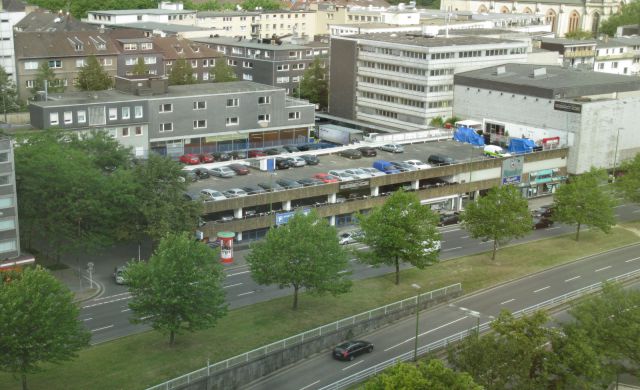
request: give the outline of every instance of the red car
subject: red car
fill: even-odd
[[[237,163],[236,163],[228,165],[229,169],[230,168],[234,171],[235,171],[237,175],[245,175],[249,174],[249,169],[246,165]]]
[[[321,180],[324,183],[336,183],[340,180],[335,176],[331,175],[327,173],[318,173],[313,176],[313,178]]]
[[[189,153],[191,154],[187,154],[180,156],[179,160],[180,162],[185,164],[192,165],[200,164],[200,159],[198,155]]]
[[[250,158],[267,156],[268,155],[264,152],[260,150],[249,150],[248,153],[248,157]]]
[[[201,163],[213,163],[215,160],[213,156],[211,154],[207,153],[202,153],[204,154],[200,154],[199,157]]]

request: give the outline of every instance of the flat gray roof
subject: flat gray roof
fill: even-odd
[[[460,46],[466,46],[486,44],[513,43],[521,43],[513,40],[492,38],[477,36],[451,37],[427,37],[419,34],[403,33],[373,33],[371,34],[359,34],[332,39],[346,39],[374,41],[416,46],[431,47]]]
[[[611,48],[627,46],[629,44],[627,44],[615,39],[609,39],[607,40],[597,40],[596,43],[597,41],[596,47],[599,48]]]
[[[134,23],[114,24],[105,23],[105,25],[110,26],[131,28],[135,29],[154,30],[158,30],[176,32],[205,31],[218,31],[210,28],[198,27],[194,26],[173,24],[169,23],[149,22],[132,22]]]
[[[260,12],[250,11],[201,11],[196,14],[198,18],[214,17],[237,16],[255,16],[260,15]]]
[[[499,66],[494,66],[477,70],[459,73],[454,76],[454,84],[539,97],[552,99],[561,98],[569,98],[618,92],[635,91],[640,90],[640,78],[629,76],[619,75],[590,71],[583,71],[557,66],[540,66],[528,64],[506,64]],[[545,68],[545,73],[536,77],[531,77],[535,68],[539,72]],[[504,66],[505,72],[497,75],[497,69]]]
[[[235,82],[215,83],[205,83],[175,86],[169,86],[167,94],[150,95],[140,96],[127,93],[116,90],[71,92],[60,94],[49,94],[49,101],[34,101],[32,104],[45,107],[66,106],[72,104],[85,104],[130,101],[142,101],[175,97],[201,96],[212,95],[221,95],[248,92],[258,92],[284,90],[282,88],[246,81],[233,81]]]
[[[234,46],[239,47],[243,47],[255,49],[274,50],[306,49],[308,50],[309,46],[297,45],[284,42],[280,45],[275,44],[257,42],[250,40],[244,40],[246,39],[239,40],[235,38],[223,37],[218,37],[208,38],[202,37],[204,38],[191,38],[192,41],[210,44],[217,44]]]
[[[126,10],[98,10],[88,11],[88,13],[96,14],[109,15],[143,15],[147,14],[158,15],[181,14],[194,14],[197,12],[194,10],[181,10],[159,9],[128,9]]]
[[[579,45],[596,44],[596,40],[577,40],[562,38],[548,38],[544,37],[539,40],[542,42],[548,43],[561,44],[566,46],[575,45]]]

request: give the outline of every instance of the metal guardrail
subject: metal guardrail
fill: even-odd
[[[282,350],[301,343],[306,340],[321,336],[352,325],[367,320],[399,310],[408,307],[413,307],[417,305],[418,299],[418,295],[343,319],[267,345],[217,363],[210,364],[200,369],[151,387],[146,390],[170,390],[193,382],[201,378],[206,377],[221,371],[250,361],[276,351]],[[445,296],[450,293],[462,291],[461,283],[457,283],[452,285],[421,294],[419,294],[420,302],[426,302],[435,298]]]
[[[380,363],[319,389],[320,390],[338,390],[362,381],[398,363],[413,359],[414,351],[410,351],[391,359]],[[567,302],[581,297],[599,290],[602,288],[602,281],[548,300],[515,312],[513,314],[518,317],[543,309],[557,306]],[[473,329],[469,329],[450,336],[418,348],[418,356],[423,355],[432,351],[447,347],[448,345],[462,340],[468,336],[475,333]],[[640,269],[607,279],[608,283],[609,281],[618,282],[628,280],[640,276]],[[481,325],[477,328],[480,332],[484,332],[490,328],[490,321]]]

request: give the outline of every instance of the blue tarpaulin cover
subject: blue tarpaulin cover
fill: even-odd
[[[484,146],[484,138],[476,133],[474,129],[468,127],[460,126],[454,133],[453,137],[455,141],[469,143],[476,146]]]
[[[512,153],[518,154],[525,153],[531,153],[536,145],[532,139],[520,138],[511,138],[510,141],[508,150]]]

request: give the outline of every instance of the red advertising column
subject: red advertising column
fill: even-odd
[[[222,263],[233,263],[233,244],[235,233],[233,232],[218,232],[217,236],[220,243],[220,259]]]

